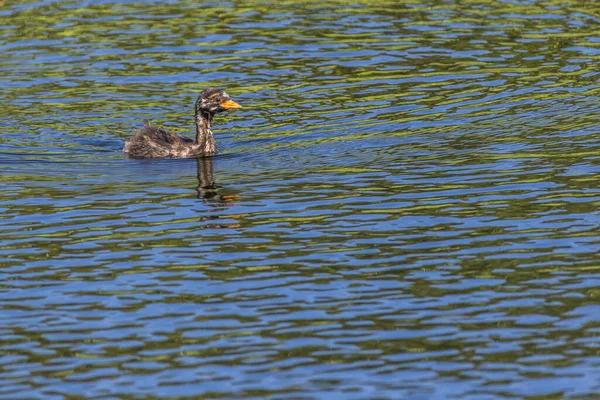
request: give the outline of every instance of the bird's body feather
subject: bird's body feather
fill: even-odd
[[[124,152],[138,158],[159,158],[192,157],[197,155],[195,150],[201,153],[201,149],[194,145],[194,139],[179,135],[159,126],[146,122],[142,129],[136,129],[129,141],[125,142]]]

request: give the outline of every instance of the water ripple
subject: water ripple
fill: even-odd
[[[598,393],[597,308],[600,201],[597,119],[597,5],[552,0],[517,2],[349,2],[335,0],[318,3],[237,1],[199,5],[195,1],[16,1],[0,3],[0,92],[3,97],[0,130],[0,398],[227,398],[420,398],[424,399],[587,398]],[[182,133],[193,133],[192,104],[200,89],[222,85],[245,108],[218,117],[215,130],[222,155],[205,160],[130,160],[121,154],[123,140],[147,118]]]

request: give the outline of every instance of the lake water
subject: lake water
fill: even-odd
[[[590,398],[600,393],[600,92],[598,66],[600,59],[600,3],[575,1],[325,1],[315,2],[234,0],[230,2],[160,1],[10,1],[0,1],[0,399],[266,398],[273,399],[445,399]],[[209,159],[133,160],[120,153],[125,139],[148,118],[183,134],[193,134],[193,102],[201,90],[209,86],[223,87],[244,108],[217,116],[214,128],[221,154]]]

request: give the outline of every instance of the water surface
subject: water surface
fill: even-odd
[[[598,77],[600,5],[577,1],[323,1],[319,2],[67,1],[2,1],[0,16],[0,399],[148,398],[386,398],[443,399],[590,398],[600,392],[600,300],[600,212],[600,162]],[[183,134],[193,134],[193,103],[202,88],[219,85],[245,108],[217,116],[215,130],[221,155],[209,159],[133,160],[121,155],[123,142],[146,118]]]

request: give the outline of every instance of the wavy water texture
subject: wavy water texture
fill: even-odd
[[[0,399],[149,398],[387,398],[442,399],[591,398],[599,393],[600,267],[600,158],[598,64],[600,56],[600,5],[583,1],[325,1],[316,2],[235,0],[231,1],[0,1]],[[201,160],[131,160],[121,154],[124,139],[147,118],[181,133],[193,133],[193,100],[207,86],[222,86],[244,108],[217,117],[215,129],[221,155]]]

